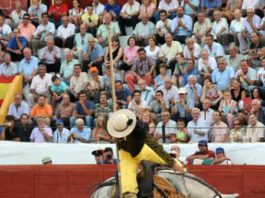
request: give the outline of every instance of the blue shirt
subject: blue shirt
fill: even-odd
[[[56,92],[57,95],[60,95],[66,91],[69,87],[70,86],[66,85],[67,84],[61,81],[59,85],[57,86],[53,84],[51,86],[51,90],[52,92]]]
[[[38,65],[39,61],[37,57],[33,56],[31,56],[31,58],[28,62],[25,58],[21,60],[20,64],[19,65],[19,72],[22,72],[25,77],[31,77],[33,72],[33,71],[38,69]]]
[[[98,44],[96,42],[90,53],[89,58],[90,61],[93,61],[99,58],[100,57],[104,56],[104,52],[103,48]]]
[[[215,84],[217,84],[218,88],[223,91],[224,90],[226,90],[228,85],[230,84],[231,79],[235,76],[234,71],[232,67],[225,67],[227,68],[223,71],[220,71],[218,68],[213,71],[212,76],[212,82]]]
[[[130,96],[131,96],[131,91],[127,88],[124,87],[122,91],[121,92],[117,92],[116,90],[116,95],[118,100],[127,101],[127,97]]]
[[[22,101],[20,106],[17,109],[14,103],[9,106],[8,115],[13,115],[16,119],[20,119],[20,118],[22,114],[28,114],[29,116],[29,107],[28,103],[27,103],[24,101]]]
[[[16,41],[15,37],[12,37],[9,41],[7,47],[8,48],[16,50],[20,48],[19,47]],[[19,39],[19,40],[23,46],[24,49],[27,45],[27,40],[24,36],[20,36]]]
[[[223,49],[222,45],[216,42],[213,42],[211,49],[209,47],[207,44],[205,44],[204,49],[208,51],[209,55],[215,58],[216,57],[225,57],[224,49]]]
[[[83,130],[79,130],[76,126],[72,128],[70,132],[70,134],[74,134],[74,133],[78,136],[76,137],[81,137],[87,140],[88,141],[90,141],[92,137],[91,129],[89,127],[85,126],[84,126]],[[83,143],[78,140],[74,140],[74,143]]]
[[[84,115],[85,116],[86,115],[79,101],[76,105],[75,110],[79,115]],[[94,110],[94,103],[90,101],[87,101],[86,104],[87,109],[92,110]]]
[[[187,3],[185,3],[184,10],[185,10],[185,14],[189,15],[192,14],[197,13],[196,10],[195,10]],[[192,4],[198,8],[200,3],[200,1],[198,0],[190,0],[191,4]]]
[[[221,6],[221,0],[202,0],[201,5],[202,8],[213,9],[217,8]]]
[[[184,86],[188,84],[188,77],[191,75],[197,76],[198,75],[198,71],[195,67],[192,71],[187,71],[183,76],[183,84]]]
[[[105,10],[108,12],[112,11],[117,15],[119,15],[121,10],[121,6],[117,4],[115,4],[111,6],[108,4],[105,5]]]
[[[192,18],[188,15],[184,14],[181,18],[177,17],[176,17],[172,20],[171,27],[171,31],[174,35],[183,36],[188,36],[192,34],[192,29],[193,23]],[[187,28],[188,29],[185,29],[181,26],[178,25],[178,20],[181,19],[183,23],[184,23]],[[177,26],[179,26],[178,30],[176,31],[175,31]]]
[[[196,99],[195,101],[195,96],[193,91],[190,85],[188,83],[185,87],[185,88],[187,92],[187,98],[193,100],[195,103]],[[196,91],[199,97],[200,96],[202,95],[202,86],[200,84],[196,83],[195,85]]]

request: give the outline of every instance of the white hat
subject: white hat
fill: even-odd
[[[107,129],[110,135],[116,138],[122,138],[127,136],[134,130],[136,123],[136,117],[135,113],[130,110],[126,109],[121,109],[123,110],[119,110],[113,113],[109,119],[107,125]]]
[[[42,160],[42,164],[45,164],[52,163],[52,159],[48,156],[44,157]]]
[[[181,87],[180,89],[179,87],[178,94],[186,94],[187,92],[185,88],[184,87]]]

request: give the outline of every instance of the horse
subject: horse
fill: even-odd
[[[174,186],[175,189],[181,196],[170,196],[165,195],[161,194],[161,196],[153,196],[156,197],[175,197],[196,198],[235,198],[239,196],[239,194],[238,193],[232,194],[223,194],[216,189],[215,188],[198,177],[190,173],[183,173],[175,172],[172,170],[163,169],[156,171],[156,175],[165,179]],[[116,186],[116,181],[115,177],[112,177],[103,182],[92,195],[91,198],[113,198],[115,194]]]

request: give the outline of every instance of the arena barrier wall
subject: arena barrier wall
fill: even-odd
[[[88,198],[95,189],[98,184],[108,178],[114,175],[116,168],[114,165],[36,165],[32,166],[0,166],[0,181],[1,185],[0,194],[0,198],[82,198]],[[218,189],[223,193],[239,193],[241,198],[265,198],[265,166],[221,166],[189,166],[188,170],[206,181]]]
[[[3,99],[3,101],[0,108],[0,124],[4,124],[3,123],[8,112],[9,105],[13,102],[14,98],[14,95],[17,93],[22,93],[22,85],[23,79],[21,75],[18,75],[14,77],[8,77],[0,78],[0,87],[1,91],[0,95],[0,99]],[[2,89],[1,87],[2,85]]]

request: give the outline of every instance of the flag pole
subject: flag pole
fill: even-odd
[[[115,75],[113,62],[112,45],[112,33],[110,29],[108,27],[108,41],[110,62],[111,74],[111,79],[112,95],[113,111],[114,113],[117,109],[116,97],[115,86]],[[120,198],[122,198],[122,191],[121,180],[120,163],[118,144],[116,142],[116,146],[117,164],[118,180],[119,192]]]

